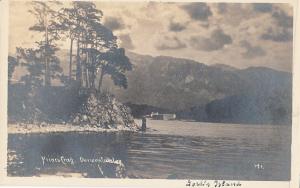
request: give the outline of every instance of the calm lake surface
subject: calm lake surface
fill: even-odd
[[[75,176],[94,178],[106,177],[111,178],[121,178],[125,177],[134,178],[179,179],[224,179],[247,180],[274,180],[286,181],[290,179],[291,137],[291,126],[255,125],[222,124],[195,122],[173,121],[147,120],[147,133],[131,133],[127,132],[111,133],[80,133],[76,132],[43,134],[8,134],[8,176],[46,176],[50,175]],[[140,124],[140,120],[135,120]]]

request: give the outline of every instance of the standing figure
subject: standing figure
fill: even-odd
[[[141,129],[142,131],[146,131],[146,117],[143,117],[142,120],[142,125]]]

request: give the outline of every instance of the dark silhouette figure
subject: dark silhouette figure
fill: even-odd
[[[146,131],[146,118],[144,116],[142,119],[142,125],[141,129],[142,131]]]

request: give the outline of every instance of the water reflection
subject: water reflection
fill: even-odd
[[[8,138],[9,157],[8,174],[11,176],[38,176],[53,175],[76,176],[94,178],[122,178],[127,177],[132,178],[187,179],[191,178],[198,179],[228,179],[251,180],[288,180],[290,176],[290,150],[287,142],[274,142],[266,144],[261,144],[250,140],[221,137],[219,138],[165,135],[123,132],[117,133],[71,133],[37,134],[29,134],[25,135],[17,134],[11,134]],[[61,159],[62,155],[64,159],[73,158],[76,164],[56,162],[43,162],[42,157]],[[109,159],[115,162],[92,162],[84,163],[80,162],[80,157],[91,160],[96,159],[100,160]],[[256,169],[254,165],[259,162],[264,165],[264,170]]]

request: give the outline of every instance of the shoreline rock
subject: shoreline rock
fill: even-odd
[[[85,101],[82,105],[79,112],[72,119],[72,124],[83,126],[89,126],[98,127],[104,129],[119,129],[118,126],[130,129],[137,129],[137,125],[136,125],[132,116],[130,108],[119,102],[115,97],[108,93],[102,93],[90,92]]]
[[[87,125],[83,126],[68,124],[39,124],[41,125],[35,124],[25,124],[21,123],[23,124],[8,124],[7,130],[8,134],[21,134],[42,133],[56,133],[77,132],[83,132],[81,133],[88,132],[100,132],[98,133],[107,132],[119,132],[123,131],[134,132],[138,132],[138,130],[136,129],[131,129],[127,127],[121,126],[123,125],[115,126],[117,128],[113,128],[107,129],[93,126],[89,126]]]

